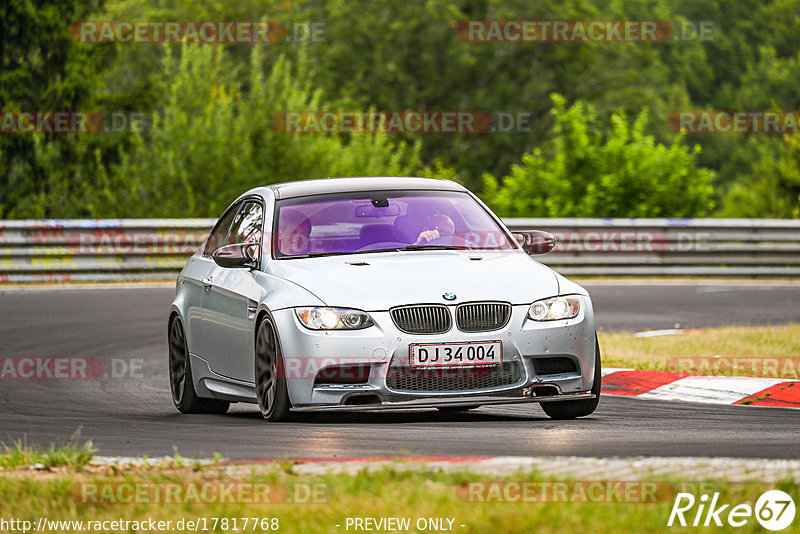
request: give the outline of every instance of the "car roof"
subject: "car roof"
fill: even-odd
[[[329,193],[392,190],[429,190],[452,191],[467,191],[464,187],[450,180],[412,177],[342,177],[336,178],[305,180],[275,184],[266,186],[273,191],[277,199],[282,199]]]

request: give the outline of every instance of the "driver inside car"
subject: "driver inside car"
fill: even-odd
[[[308,253],[310,248],[310,234],[312,229],[310,220],[297,210],[286,209],[281,211],[279,223],[278,236],[278,248],[281,253],[287,255],[298,255]]]
[[[428,223],[423,231],[419,235],[414,245],[426,244],[439,238],[453,236],[455,232],[455,225],[453,221],[449,216],[442,214],[437,214],[430,217]]]

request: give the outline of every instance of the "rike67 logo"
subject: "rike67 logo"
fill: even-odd
[[[710,498],[708,494],[702,494],[698,500],[691,493],[678,493],[669,516],[667,526],[691,526],[696,527],[721,526],[740,527],[745,526],[754,518],[763,528],[773,531],[783,530],[790,526],[794,520],[796,511],[795,504],[791,496],[781,490],[771,490],[762,494],[757,500],[753,508],[749,503],[735,505],[719,502],[719,493],[715,492]]]

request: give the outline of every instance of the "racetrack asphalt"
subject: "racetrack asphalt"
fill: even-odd
[[[28,442],[44,444],[67,438],[80,427],[82,439],[92,439],[102,455],[167,455],[175,452],[192,457],[208,457],[216,453],[231,458],[427,455],[702,456],[800,458],[800,416],[796,410],[670,402],[604,396],[594,416],[574,421],[552,421],[536,406],[485,407],[465,414],[443,414],[434,410],[407,412],[303,414],[296,422],[277,424],[264,423],[254,405],[235,404],[228,415],[180,415],[170,400],[166,361],[166,312],[173,295],[172,287],[127,287],[123,288],[0,291],[0,359],[19,357],[96,357],[121,375],[82,380],[0,380],[0,441],[7,443],[25,436]],[[635,330],[739,324],[780,324],[800,321],[800,285],[734,283],[724,284],[642,282],[637,284],[585,283],[593,298],[599,328],[606,330]]]

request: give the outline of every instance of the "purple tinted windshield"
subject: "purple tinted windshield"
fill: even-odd
[[[324,254],[343,254],[407,248],[440,247],[474,250],[511,250],[516,248],[505,233],[484,208],[466,193],[443,191],[381,191],[369,193],[330,194],[279,201],[273,252],[276,258]]]

